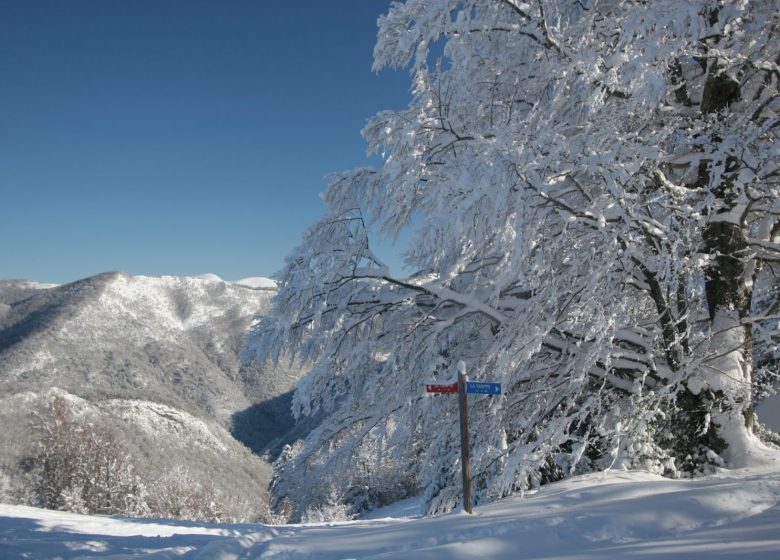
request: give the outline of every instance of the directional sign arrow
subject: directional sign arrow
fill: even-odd
[[[492,382],[484,382],[466,381],[466,392],[474,394],[501,394],[501,384]]]
[[[458,393],[458,383],[457,381],[451,384],[426,384],[426,392],[433,393]]]

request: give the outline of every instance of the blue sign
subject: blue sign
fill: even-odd
[[[466,381],[466,392],[474,394],[501,394],[501,383]]]

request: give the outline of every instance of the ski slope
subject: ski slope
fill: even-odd
[[[599,560],[604,558],[747,559],[780,559],[780,461],[775,459],[759,468],[725,471],[710,477],[692,480],[671,480],[640,472],[608,472],[577,477],[542,488],[539,492],[475,508],[475,515],[456,513],[430,518],[415,517],[409,502],[372,515],[372,519],[330,524],[270,526],[262,525],[222,525],[176,521],[114,518],[49,511],[20,506],[0,505],[0,558],[53,559],[173,560],[304,559],[560,559]]]

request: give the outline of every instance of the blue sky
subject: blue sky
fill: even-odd
[[[112,269],[147,275],[190,275],[212,272],[228,279],[276,273],[305,228],[325,212],[318,194],[325,189],[327,173],[368,164],[365,144],[359,133],[367,118],[380,110],[403,108],[409,103],[409,77],[405,71],[371,72],[377,17],[387,9],[387,0],[0,0],[0,273],[0,278],[23,278],[62,283]],[[385,246],[383,250],[390,260],[400,250]]]

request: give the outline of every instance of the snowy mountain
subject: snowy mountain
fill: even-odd
[[[256,316],[267,311],[272,292],[253,290],[212,279],[135,277],[121,273],[107,273],[62,286],[33,291],[29,297],[18,300],[19,288],[15,286],[0,322],[0,392],[5,393],[55,386],[80,395],[105,395],[140,398],[169,403],[206,414],[226,424],[233,413],[248,408],[253,402],[244,389],[241,364],[238,357],[244,333]]]
[[[185,465],[190,476],[204,484],[218,480],[221,494],[264,494],[270,471],[268,465],[237,442],[236,437],[260,452],[265,444],[290,429],[292,421],[289,411],[290,392],[299,377],[296,369],[284,366],[268,370],[241,356],[245,334],[254,321],[269,310],[274,284],[271,280],[254,278],[231,284],[212,274],[199,277],[141,277],[113,271],[58,287],[26,281],[0,281],[0,418],[5,429],[0,437],[0,469],[14,483],[19,460],[30,451],[30,440],[35,438],[36,417],[58,397],[66,400],[76,423],[105,427],[118,437],[135,460],[135,467],[153,477]],[[224,476],[214,477],[217,469]]]

